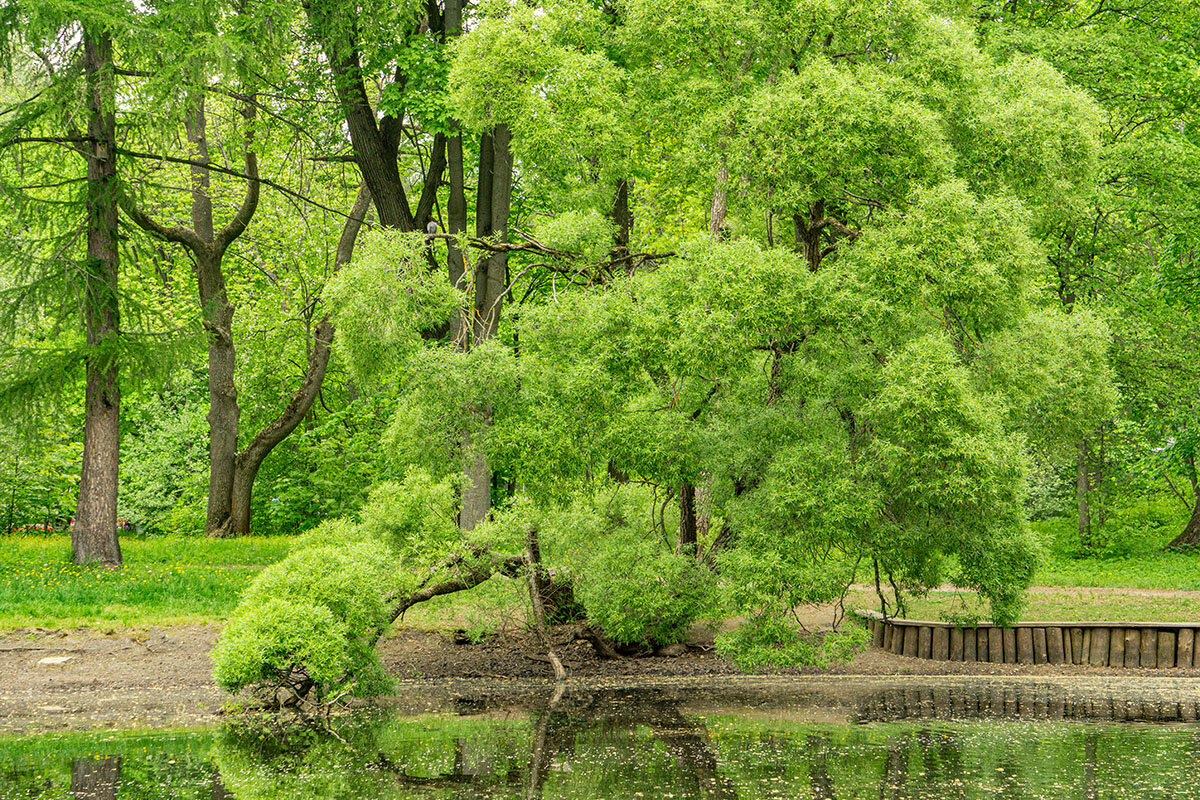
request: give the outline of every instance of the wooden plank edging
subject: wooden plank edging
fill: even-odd
[[[855,614],[871,631],[872,645],[899,655],[934,660],[997,663],[1044,664],[1068,664],[1150,669],[1200,668],[1200,619],[1193,623],[1113,622],[1024,622],[1002,627],[989,624],[967,625],[935,621],[886,618],[877,611],[857,610]]]

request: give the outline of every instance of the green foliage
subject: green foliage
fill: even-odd
[[[1093,521],[1090,541],[1084,542],[1079,541],[1078,528],[1072,517],[1059,517],[1046,520],[1037,525],[1041,541],[1050,556],[1058,562],[1082,558],[1112,558],[1145,557],[1159,549],[1173,538],[1182,528],[1190,511],[1173,498],[1159,496],[1155,499],[1145,498],[1118,498],[1104,509],[1104,517]]]
[[[423,254],[424,236],[383,231],[364,232],[355,250],[355,258],[326,285],[324,298],[339,320],[337,345],[347,355],[351,372],[360,380],[367,382],[389,378],[422,343],[421,329],[442,323],[457,311],[462,298],[460,291],[429,270]]]
[[[207,404],[202,390],[192,376],[183,376],[177,385],[139,403],[134,414],[127,414],[124,421],[126,428],[123,467],[120,473],[119,516],[125,519],[137,530],[148,533],[202,534],[204,530],[207,464],[207,426],[205,419]]]
[[[432,579],[436,566],[463,545],[453,516],[457,503],[456,486],[450,482],[435,483],[428,475],[414,470],[400,483],[384,483],[374,489],[357,517],[327,520],[295,541],[289,556],[258,575],[247,589],[212,654],[215,681],[229,692],[246,690],[270,696],[282,685],[303,699],[326,702],[339,695],[375,696],[388,690],[391,681],[377,659],[375,644],[393,618],[392,604],[421,581]],[[502,521],[473,533],[474,541],[490,543]],[[479,549],[466,546],[468,554]]]
[[[711,576],[691,558],[683,556],[663,547],[660,542],[629,539],[613,542],[611,536],[583,566],[576,582],[576,594],[586,610],[588,619],[600,626],[608,637],[621,644],[662,645],[683,640],[694,622],[711,610]]]
[[[268,568],[252,582],[212,654],[215,682],[232,693],[246,688],[280,684],[298,667],[314,685],[318,701],[332,694],[376,695],[390,686],[373,646],[386,619],[384,598],[395,563],[391,551],[381,543],[360,541],[350,543],[340,542],[299,548],[279,563]]]
[[[1013,329],[996,338],[989,347],[989,377],[993,386],[1001,387],[1009,400],[1012,427],[1025,433],[1034,447],[1048,457],[1061,459],[1076,450],[1078,442],[1114,413],[1120,400],[1109,358],[1111,334],[1103,319],[1084,310],[1068,314],[1052,309],[1030,315],[1020,329]]]
[[[777,669],[800,666],[811,666],[826,668],[832,664],[849,661],[870,643],[870,632],[858,624],[843,625],[840,629],[801,634],[794,623],[785,616],[769,613],[753,615],[736,628],[718,635],[716,642],[718,652],[730,658],[743,669]]]

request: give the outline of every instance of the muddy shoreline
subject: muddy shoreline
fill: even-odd
[[[228,698],[212,682],[208,654],[220,631],[214,625],[104,633],[90,628],[72,631],[20,630],[0,634],[0,732],[10,733],[73,729],[193,726],[216,723]],[[850,691],[900,681],[917,685],[1049,683],[1077,687],[1134,687],[1164,699],[1200,697],[1200,669],[1151,670],[929,661],[868,649],[850,662],[824,671],[813,668],[786,671],[778,675],[746,675],[700,640],[680,655],[606,660],[598,658],[590,645],[561,632],[555,643],[576,688],[689,687],[727,690],[738,687],[791,687],[793,701],[802,687],[822,686]],[[495,687],[539,697],[549,683],[550,668],[531,636],[513,631],[475,643],[456,644],[452,634],[400,628],[381,644],[381,658],[398,680],[396,695],[384,703],[418,711],[445,705],[465,687]],[[943,676],[947,680],[929,681],[930,676]]]

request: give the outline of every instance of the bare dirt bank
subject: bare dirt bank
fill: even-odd
[[[107,633],[86,629],[71,631],[24,630],[0,634],[0,731],[11,732],[68,729],[186,726],[211,723],[219,719],[226,696],[212,683],[208,653],[220,631],[211,625]],[[518,681],[537,686],[551,671],[532,637],[512,632],[474,644],[456,644],[451,635],[401,628],[381,644],[382,659],[408,693],[464,681]],[[1200,687],[1200,670],[1131,670],[1087,667],[942,662],[903,657],[872,649],[858,655],[853,662],[824,671],[809,669],[790,671],[791,676],[883,678],[890,676],[958,676],[1098,680],[1108,684],[1134,681],[1160,683],[1165,687]],[[746,680],[735,666],[701,643],[676,657],[657,656],[614,660],[599,659],[587,642],[575,641],[569,632],[559,632],[555,644],[573,679],[613,686],[649,680],[683,681],[701,684],[717,675],[721,684]],[[38,664],[45,659],[69,658],[61,664]]]

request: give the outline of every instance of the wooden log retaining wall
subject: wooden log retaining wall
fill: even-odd
[[[1200,623],[1150,623],[1036,622],[1017,623],[1007,628],[985,625],[970,627],[941,622],[883,618],[877,611],[858,611],[858,615],[872,632],[872,645],[899,655],[938,660],[1031,664],[1067,664],[1132,668],[1200,668]]]

